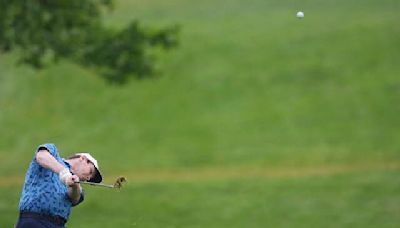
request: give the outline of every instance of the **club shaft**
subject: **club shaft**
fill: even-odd
[[[79,182],[77,183],[83,184],[95,186],[105,187],[110,188],[114,188],[114,185],[110,185],[98,183],[88,182]]]

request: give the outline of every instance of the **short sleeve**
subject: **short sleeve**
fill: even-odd
[[[39,150],[46,149],[52,156],[56,157],[58,155],[56,146],[53,144],[48,143],[46,144],[39,145],[37,151],[36,149],[36,154]]]
[[[72,204],[72,207],[74,207],[78,205],[82,202],[84,201],[84,193],[83,188],[80,194],[80,199],[79,200],[76,204]]]

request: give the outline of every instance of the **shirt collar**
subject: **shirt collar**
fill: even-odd
[[[71,169],[71,165],[64,159],[63,160],[64,164],[70,169]]]

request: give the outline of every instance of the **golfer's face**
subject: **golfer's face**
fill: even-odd
[[[88,181],[89,180],[94,176],[95,172],[95,168],[94,166],[86,157],[82,156],[80,159],[79,165],[76,173],[75,174],[82,180]]]

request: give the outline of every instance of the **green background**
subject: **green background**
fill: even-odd
[[[206,0],[202,1],[118,0],[112,13],[105,14],[104,21],[107,26],[121,28],[131,20],[138,19],[146,26],[159,27],[178,23],[181,27],[179,48],[168,53],[158,52],[156,79],[134,80],[124,86],[109,85],[92,71],[64,61],[40,71],[16,64],[17,55],[0,55],[0,227],[13,227],[18,217],[18,204],[24,176],[37,144],[54,142],[64,158],[77,151],[90,151],[99,161],[106,183],[112,183],[118,175],[127,176],[128,184],[119,191],[86,186],[86,198],[83,204],[73,209],[68,227],[400,227],[400,221],[400,25],[400,2],[396,0],[328,0],[324,1],[266,0]],[[304,20],[294,16],[299,9],[305,12]]]

